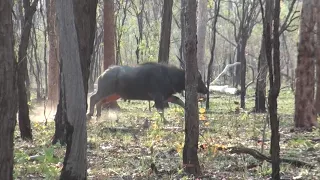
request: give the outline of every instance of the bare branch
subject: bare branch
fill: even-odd
[[[292,0],[292,2],[289,8],[289,11],[284,22],[281,27],[279,32],[280,36],[285,30],[287,30],[291,23],[296,19],[297,19],[297,15],[295,18],[294,16],[296,12],[295,10],[293,13],[293,8],[296,2],[296,0]]]

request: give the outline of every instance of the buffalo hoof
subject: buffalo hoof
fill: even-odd
[[[86,117],[87,120],[91,120],[92,115],[91,114],[87,114]]]

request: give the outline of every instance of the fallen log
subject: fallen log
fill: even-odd
[[[265,155],[254,149],[243,147],[228,147],[224,148],[222,147],[218,147],[218,150],[225,150],[233,154],[248,154],[260,161],[266,161],[270,163],[272,162],[271,157]],[[280,163],[287,163],[296,167],[302,167],[304,166],[310,168],[314,168],[314,165],[310,164],[309,163],[294,159],[280,158]]]
[[[240,94],[240,90],[237,90],[239,89],[232,87],[227,86],[229,85],[221,85],[223,86],[215,85],[210,85],[209,88],[209,92],[217,92],[223,94],[234,95],[238,95]]]

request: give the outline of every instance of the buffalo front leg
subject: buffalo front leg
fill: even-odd
[[[169,122],[165,119],[164,112],[164,101],[162,97],[163,96],[156,96],[155,99],[155,106],[157,110],[160,115],[161,119],[165,125],[167,123]]]
[[[185,108],[185,104],[181,99],[177,97],[172,95],[173,96],[171,96],[165,101],[168,102],[179,105],[181,107],[184,109]]]

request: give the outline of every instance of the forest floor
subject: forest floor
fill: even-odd
[[[125,102],[119,99],[120,111],[103,111],[102,117],[98,121],[94,118],[88,122],[87,130],[88,140],[88,179],[187,179],[182,168],[182,152],[184,140],[184,112],[181,108],[170,104],[170,108],[165,110],[165,117],[169,121],[166,125],[160,121],[160,117],[155,108],[148,110],[148,102],[138,101]],[[202,179],[269,179],[271,174],[271,164],[265,161],[261,162],[250,155],[244,154],[231,154],[230,152],[217,150],[218,145],[227,147],[236,146],[251,148],[261,151],[262,147],[263,131],[267,114],[257,114],[249,113],[254,105],[253,89],[249,89],[246,104],[246,110],[239,110],[239,97],[220,95],[214,94],[210,102],[210,111],[203,112],[204,104],[199,106],[202,112],[200,124],[199,150],[198,155],[202,173]],[[48,114],[48,124],[44,125],[43,104],[31,103],[32,108],[30,116],[32,120],[34,142],[23,142],[19,137],[18,126],[15,132],[15,158],[14,175],[15,179],[56,179],[60,176],[65,149],[59,145],[51,145],[51,138],[54,133],[54,124],[52,120],[54,113]],[[294,96],[289,89],[282,89],[278,101],[278,110],[280,118],[280,138],[281,158],[288,158],[300,160],[312,164],[315,168],[299,167],[284,163],[281,164],[281,179],[320,179],[320,143],[315,138],[319,138],[320,130],[316,129],[312,132],[292,132],[294,109]],[[270,137],[270,126],[266,127],[266,141],[263,147],[263,154],[269,155]],[[156,167],[157,173],[150,168],[153,163]],[[37,158],[29,158],[35,155],[41,155]]]

